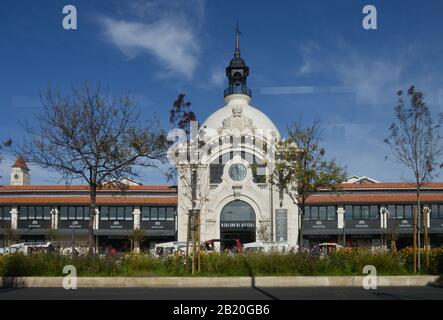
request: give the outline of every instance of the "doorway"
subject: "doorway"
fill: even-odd
[[[235,244],[235,240],[240,240],[242,244],[256,241],[256,217],[254,209],[247,202],[239,200],[234,200],[225,205],[221,211],[220,220],[221,251],[227,249],[229,250],[233,248]],[[234,240],[232,241],[225,241],[227,240]]]

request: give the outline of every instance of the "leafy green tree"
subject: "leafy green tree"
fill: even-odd
[[[298,206],[299,220],[299,235],[298,239],[299,249],[301,253],[303,246],[303,226],[306,203],[309,197],[321,189],[328,189],[332,191],[337,191],[340,184],[346,180],[346,172],[344,168],[337,164],[335,160],[325,160],[325,149],[320,146],[320,126],[317,120],[312,125],[304,126],[301,119],[296,122],[292,123],[288,130],[288,138],[278,141],[276,147],[276,159],[274,169],[270,176],[270,183],[275,184],[280,191],[280,197],[282,200],[284,192],[290,197],[294,204]]]

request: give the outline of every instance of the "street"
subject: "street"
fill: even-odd
[[[194,300],[331,300],[443,300],[443,288],[438,288],[426,286],[421,287],[386,287],[370,290],[351,287],[321,287],[299,288],[187,288],[80,288],[76,290],[65,290],[61,288],[0,288],[0,300],[77,300]]]

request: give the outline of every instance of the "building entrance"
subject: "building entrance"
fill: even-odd
[[[232,249],[235,245],[235,240],[240,240],[242,244],[256,241],[256,217],[254,209],[246,202],[239,200],[235,200],[225,205],[221,212],[220,219],[221,250]],[[232,241],[225,241],[227,240],[234,240]]]

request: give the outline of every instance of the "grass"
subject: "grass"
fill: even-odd
[[[266,254],[258,253],[231,256],[226,254],[214,253],[202,255],[202,272],[197,276],[285,276],[362,275],[364,265],[375,265],[378,275],[402,275],[411,274],[411,258],[408,250],[399,253],[383,252],[373,253],[368,250],[361,250],[347,249],[322,258],[307,254],[289,253],[285,254],[275,253]],[[29,255],[15,254],[0,258],[0,276],[65,276],[62,272],[64,266],[71,265],[76,267],[78,276],[191,276],[190,268],[186,268],[183,256],[176,255],[159,260],[146,255],[127,255],[117,259],[109,257],[103,258],[96,256],[71,257],[54,254],[37,254]],[[435,274],[442,273],[443,249],[433,253],[432,265],[428,273]]]

